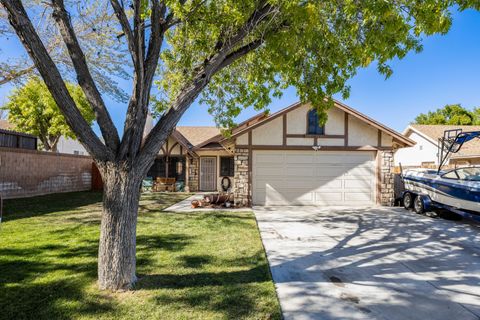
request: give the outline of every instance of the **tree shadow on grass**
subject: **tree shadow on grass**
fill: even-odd
[[[70,193],[62,193],[28,198],[28,200],[22,198],[5,200],[3,213],[5,222],[10,221],[53,213],[76,210],[80,207],[96,204],[102,202],[102,193],[98,192],[74,192]]]
[[[1,308],[0,319],[75,319],[79,314],[86,315],[100,315],[113,309],[114,305],[106,298],[99,295],[86,295],[84,292],[86,284],[81,281],[57,279],[46,283],[26,283],[19,286],[9,286],[1,288],[0,301]]]
[[[84,240],[79,244],[72,245],[64,244],[51,244],[29,248],[0,248],[0,319],[72,319],[81,316],[99,315],[111,311],[115,308],[114,301],[109,301],[108,296],[85,291],[88,287],[94,285],[97,274],[98,239]],[[151,260],[154,253],[163,250],[173,251],[180,250],[190,243],[191,237],[180,234],[169,234],[167,235],[142,235],[137,238],[139,252],[138,265],[146,265],[153,264]]]
[[[84,292],[96,279],[96,257],[98,243],[94,241],[85,241],[80,246],[56,245],[48,245],[26,249],[0,249],[0,319],[73,319],[77,314],[88,315],[100,314],[111,310],[114,306],[103,296]]]
[[[182,274],[155,274],[142,276],[136,287],[138,289],[154,290],[161,288],[173,288],[177,289],[197,287],[208,286],[223,286],[235,284],[241,284],[256,283],[270,281],[270,276],[268,270],[268,266],[265,264],[261,264],[250,269],[237,271],[215,272],[205,272]]]
[[[265,299],[272,303],[276,303],[275,298],[268,300],[268,297],[275,297],[275,293],[271,287],[271,278],[267,262],[263,255],[263,250],[239,260],[228,260],[208,255],[187,255],[178,257],[185,268],[182,273],[158,274],[142,275],[136,285],[136,290],[161,290],[154,293],[157,305],[169,304],[181,308],[201,309],[221,314],[228,319],[238,319],[250,316],[257,316],[261,313],[268,314],[267,318],[280,319],[279,307],[267,304],[259,307],[259,301]],[[210,265],[225,271],[205,271]],[[175,292],[171,290],[181,290],[182,294],[168,294],[165,292]],[[166,291],[161,289],[170,289]]]

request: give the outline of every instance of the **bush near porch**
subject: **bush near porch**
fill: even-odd
[[[149,194],[142,197],[138,221],[137,262],[139,280],[134,290],[121,293],[109,293],[96,290],[96,270],[101,204],[101,193],[79,192],[5,201],[4,220],[0,228],[0,319],[280,319],[280,309],[255,221],[252,213],[236,213],[214,212],[182,214],[165,212],[161,210],[189,195],[183,194]]]

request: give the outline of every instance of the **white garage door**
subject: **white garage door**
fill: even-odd
[[[371,205],[374,201],[375,179],[375,171],[374,152],[356,152],[300,151],[260,151],[254,150],[253,155],[252,188],[253,204],[258,205],[333,205],[346,206]]]

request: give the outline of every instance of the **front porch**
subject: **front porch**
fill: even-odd
[[[162,185],[161,189],[153,187],[153,191],[188,192],[225,192],[233,190],[234,178],[234,156],[230,153],[220,146],[214,145],[203,146],[200,150],[184,142],[180,136],[172,135],[161,150],[147,174],[147,178],[158,185]]]

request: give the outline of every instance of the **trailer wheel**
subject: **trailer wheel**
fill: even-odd
[[[413,195],[409,192],[405,192],[403,196],[403,204],[404,208],[408,210],[412,208],[413,204]]]
[[[421,195],[419,195],[415,198],[414,203],[414,210],[417,214],[421,214],[425,213],[425,207],[424,202]]]

